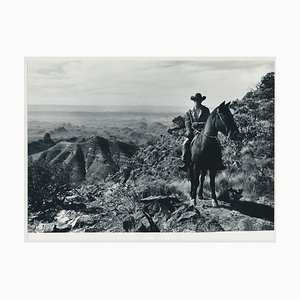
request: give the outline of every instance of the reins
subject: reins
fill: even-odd
[[[201,135],[209,138],[213,138],[217,140],[218,139],[217,136],[210,136],[203,133],[196,129],[193,125],[191,114],[190,110],[189,112],[189,116],[191,124],[192,129],[196,131],[197,133]]]
[[[218,139],[217,136],[211,136],[203,133],[198,130],[192,126],[193,130],[194,130],[199,134],[206,137],[211,138]]]

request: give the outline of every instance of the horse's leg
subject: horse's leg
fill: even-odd
[[[192,199],[194,200],[194,205],[196,205],[196,197],[197,191],[199,184],[200,169],[199,168],[197,165],[194,165],[194,182],[193,191],[193,195]]]
[[[210,170],[209,174],[210,176],[210,184],[212,196],[213,200],[212,198],[212,205],[213,207],[217,207],[218,205],[218,203],[216,199],[215,186],[215,181],[216,171],[214,170]]]
[[[202,170],[201,174],[200,187],[199,192],[198,196],[199,194],[199,199],[203,199],[203,184],[205,179],[206,173],[207,175],[207,170]]]
[[[195,178],[192,164],[189,168],[190,180],[191,184],[190,197],[192,200],[193,198],[194,182],[194,178]]]
[[[196,196],[197,190],[199,183],[199,172],[196,166],[194,165],[193,164],[190,168],[191,182],[191,194],[190,192],[191,199],[194,203],[195,206],[196,204]]]

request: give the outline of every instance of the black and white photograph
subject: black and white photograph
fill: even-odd
[[[216,232],[274,232],[274,111],[275,61],[274,57],[258,57],[208,58],[202,57],[110,58],[106,57],[72,58],[25,58],[27,115],[27,233],[67,233],[72,234],[107,233],[158,233],[162,240],[166,233],[198,234]]]

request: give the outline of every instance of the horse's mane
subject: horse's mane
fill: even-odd
[[[217,112],[217,110],[219,106],[217,107],[210,113],[209,118],[211,118],[215,116]]]
[[[203,130],[205,131],[206,127],[211,126],[211,124],[216,115],[217,111],[217,108],[220,106],[216,107],[210,114],[207,120]]]

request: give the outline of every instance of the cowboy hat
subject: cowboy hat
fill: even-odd
[[[206,98],[206,96],[202,96],[202,94],[200,93],[196,93],[195,96],[191,96],[191,98],[190,99],[194,101],[199,100],[204,101]]]

